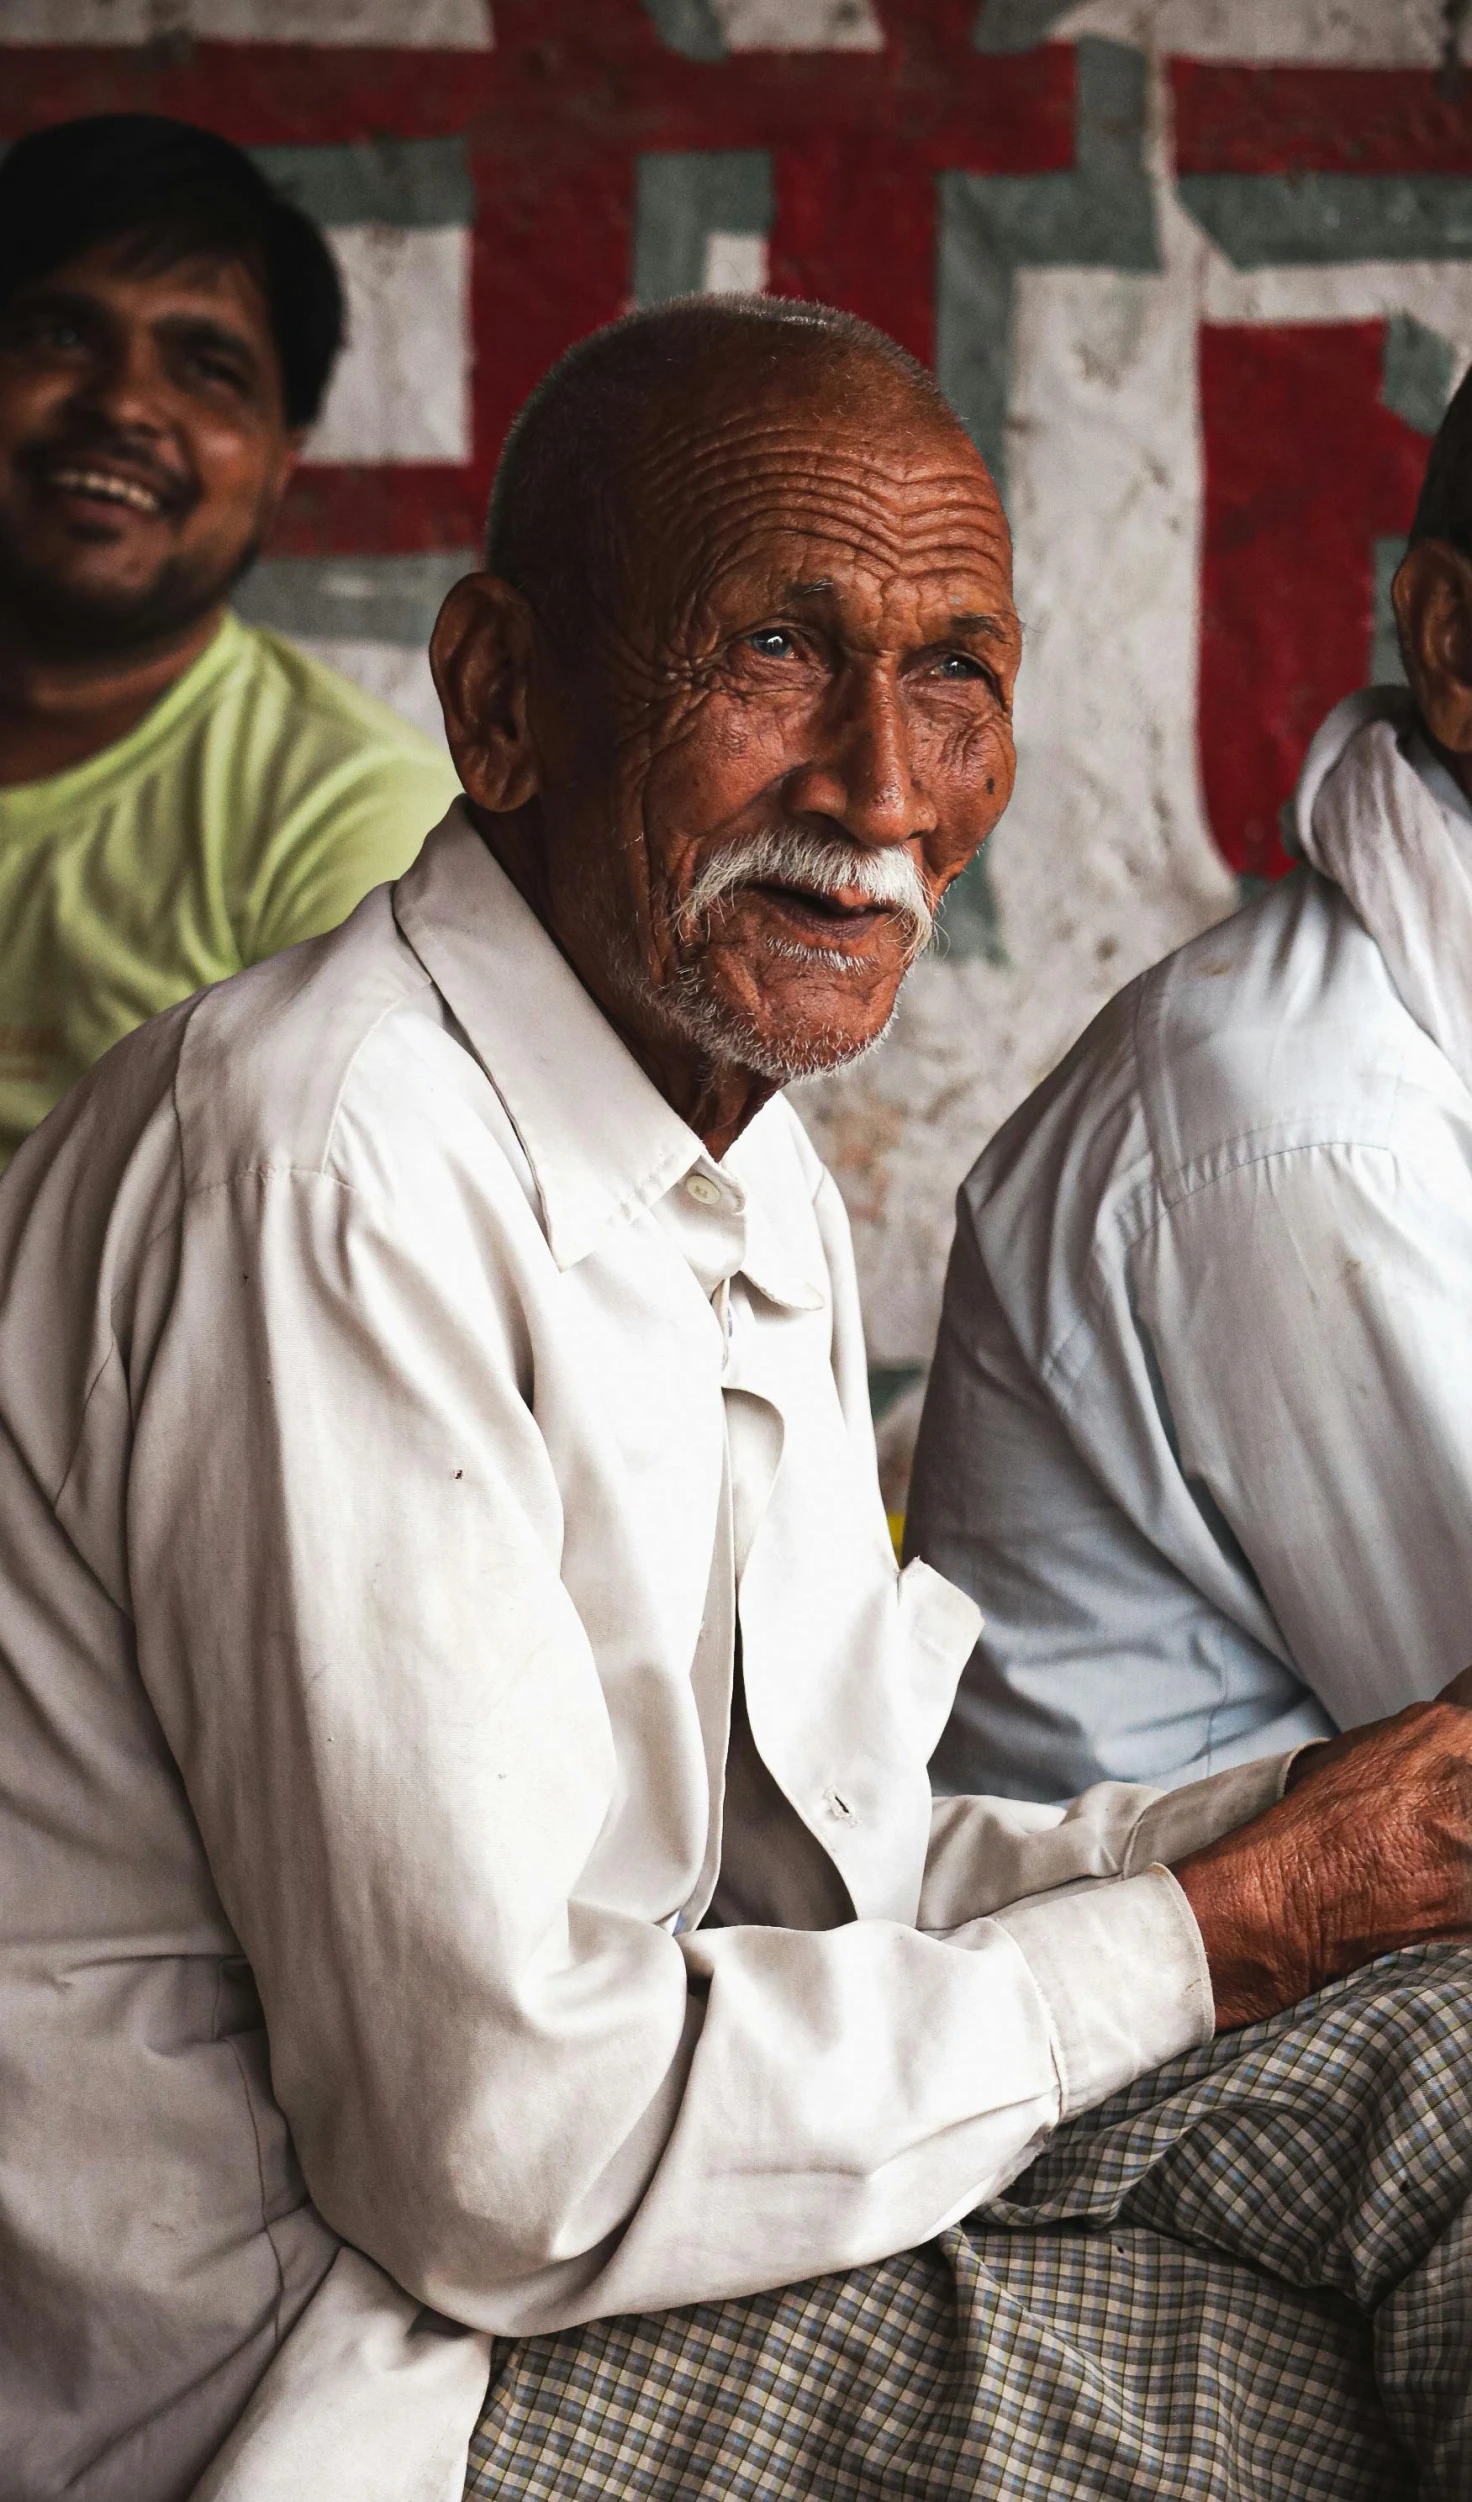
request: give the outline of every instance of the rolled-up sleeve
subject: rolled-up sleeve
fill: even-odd
[[[1048,2009],[1060,2082],[1060,2117],[1070,2116],[1165,2060],[1210,2038],[1215,2020],[1210,1974],[1200,1930],[1169,1865],[1249,1822],[1279,1800],[1290,1756],[1251,1762],[1172,1793],[1117,1782],[1101,1784],[1061,1807],[964,1796],[937,1800],[921,1912],[922,1924],[952,1940],[966,1940],[975,1914],[986,1916],[1021,1948]]]

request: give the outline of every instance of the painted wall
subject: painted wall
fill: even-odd
[[[329,224],[350,285],[353,339],[277,542],[244,601],[420,717],[433,717],[421,645],[444,587],[470,558],[499,441],[524,393],[563,344],[626,305],[692,289],[765,285],[853,306],[930,360],[1005,485],[1026,631],[1017,799],[950,911],[944,950],[916,972],[893,1037],[861,1068],[803,1091],[802,1108],[845,1189],[856,1227],[881,1402],[913,1380],[931,1345],[955,1186],[983,1142],[1121,981],[1234,906],[1238,880],[1281,871],[1276,816],[1309,733],[1336,697],[1394,664],[1384,593],[1410,514],[1429,433],[1472,352],[1472,85],[1450,60],[1442,0],[646,0],[495,0],[396,0],[2,0],[0,137],[63,114],[128,105],[201,118],[253,148]],[[900,1446],[914,1401],[899,1401],[889,1435]]]

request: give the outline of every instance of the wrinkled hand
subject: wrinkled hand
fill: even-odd
[[[1469,1667],[1437,1699],[1305,1751],[1292,1766],[1287,1795],[1265,1814],[1182,1861],[1174,1870],[1201,1928],[1216,1995],[1219,2032],[1274,2014],[1326,1983],[1397,1947],[1472,1935],[1472,1672]]]

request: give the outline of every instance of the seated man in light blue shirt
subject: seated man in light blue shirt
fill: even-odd
[[[1430,1697],[1465,1661],[1472,1594],[1472,441],[1472,380],[1454,399],[1433,450],[1395,600],[1410,689],[1377,689],[1339,705],[1315,738],[1289,815],[1305,863],[1271,892],[1128,986],[991,1144],[965,1183],[911,1496],[911,1547],[980,1600],[988,1616],[934,1767],[943,1787],[1058,1799],[1101,1777],[1176,1784]]]

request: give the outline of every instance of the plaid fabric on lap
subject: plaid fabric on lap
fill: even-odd
[[[1291,2011],[1162,2068],[1064,2128],[1012,2190],[930,2245],[863,2269],[739,2301],[624,2319],[499,2347],[486,2409],[472,2449],[466,2496],[512,2502],[616,2493],[626,2502],[797,2502],[936,2502],[962,2495],[990,2502],[1200,2502],[1464,2502],[1472,2484],[1472,1949],[1443,1947],[1392,1956]]]

